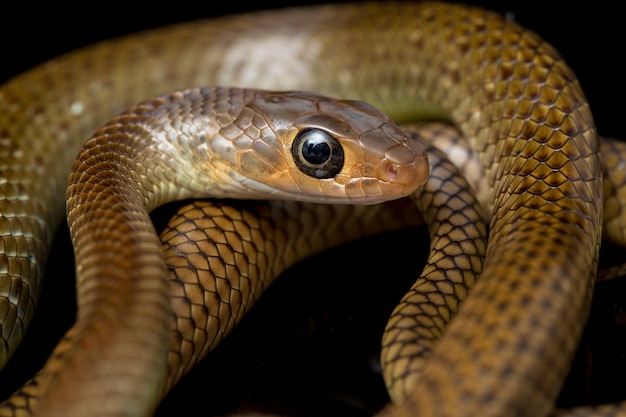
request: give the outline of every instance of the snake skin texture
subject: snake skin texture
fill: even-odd
[[[568,347],[569,350],[571,350],[571,347]],[[506,235],[506,233],[504,233],[501,235]],[[15,154],[14,150],[13,153],[14,154]],[[514,391],[516,390],[512,390],[510,391]],[[513,90],[514,92],[516,91],[514,90]],[[558,385],[557,383],[556,385]],[[548,389],[547,391],[549,391]],[[483,197],[484,199],[484,196]],[[596,229],[597,231],[597,228]],[[571,334],[570,333],[570,335],[571,335]],[[567,350],[567,349],[566,348],[566,350]],[[549,396],[549,395],[548,394],[548,396]],[[516,409],[516,411],[517,411],[517,410]]]

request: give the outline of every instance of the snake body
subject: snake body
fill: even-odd
[[[100,404],[112,404],[111,414],[143,415],[150,412],[164,383],[170,319],[165,265],[158,240],[148,214],[154,208],[168,201],[209,196],[217,198],[290,199],[312,202],[373,203],[408,195],[424,182],[429,172],[422,146],[392,124],[383,114],[362,103],[332,100],[298,93],[280,94],[250,90],[205,88],[180,92],[143,104],[113,120],[86,143],[70,175],[67,211],[77,263],[79,314],[75,325],[53,355],[65,368],[50,367],[42,379],[41,415],[94,415],[101,412]],[[310,147],[330,147],[327,161],[319,162],[317,153],[308,154]],[[104,310],[109,327],[106,335],[92,324]],[[104,391],[94,388],[108,378],[119,382]],[[70,346],[94,346],[71,355],[66,354]],[[123,301],[116,289],[124,287],[128,298]],[[100,156],[113,151],[119,156],[112,160]],[[102,363],[103,367],[93,366],[86,373],[87,363]],[[128,271],[135,271],[127,278],[114,285]],[[94,240],[90,234],[97,229],[102,233]],[[131,247],[137,248],[133,255],[123,253]],[[111,210],[117,214],[115,220],[106,214]],[[113,229],[123,233],[111,236]],[[122,235],[129,241],[118,241]],[[122,258],[128,262],[115,263]]]
[[[5,235],[2,284],[7,294],[2,336],[7,341],[3,361],[8,360],[30,317],[41,285],[39,278],[53,230],[62,213],[65,178],[81,142],[110,116],[154,93],[196,85],[228,85],[257,88],[304,90],[368,101],[398,121],[435,117],[449,119],[465,134],[483,169],[484,183],[478,190],[490,220],[490,237],[482,275],[404,399],[404,405],[387,408],[384,415],[406,415],[417,409],[422,415],[546,415],[551,409],[575,350],[588,311],[602,227],[602,172],[593,118],[576,77],[553,48],[531,32],[492,13],[469,7],[432,3],[374,3],[285,10],[193,23],[104,43],[58,59],[15,78],[0,88],[0,135],[4,144],[0,158],[5,173],[3,217]],[[46,412],[73,402],[53,399],[72,397],[71,379],[79,378],[81,352],[64,343],[47,366],[50,389],[69,390],[45,397]],[[157,382],[135,397],[132,411],[149,410],[161,384]],[[87,307],[93,294],[79,277],[80,317],[109,313]],[[175,67],[154,65],[159,58],[171,54],[178,57]],[[162,355],[167,336],[162,330],[154,346]],[[144,69],[139,83],[120,76],[138,71]],[[71,342],[83,340],[82,331],[73,330],[66,339]],[[79,365],[64,375],[59,368],[73,362]],[[161,262],[147,269],[165,270]],[[138,364],[139,380],[147,376]],[[162,295],[157,304],[168,305]],[[70,79],[75,87],[65,91]],[[92,78],[94,68],[101,76]],[[105,331],[94,327],[93,334]]]

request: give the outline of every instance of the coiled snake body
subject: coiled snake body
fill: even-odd
[[[551,47],[534,34],[483,10],[440,4],[383,4],[338,5],[267,13],[196,23],[102,44],[55,60],[7,83],[0,89],[0,130],[5,175],[3,216],[5,229],[2,287],[7,288],[6,315],[11,318],[2,328],[7,360],[31,315],[40,287],[39,277],[53,229],[61,216],[67,173],[80,145],[101,123],[124,108],[156,93],[197,85],[217,85],[307,91],[368,101],[398,121],[435,117],[448,118],[468,137],[484,171],[484,181],[477,191],[490,217],[490,238],[481,279],[434,351],[408,395],[397,394],[404,405],[387,409],[384,413],[404,415],[418,409],[422,415],[545,415],[551,411],[586,318],[597,261],[602,221],[602,172],[595,129],[590,110],[574,74]],[[73,329],[45,368],[44,413],[76,405],[76,415],[107,411],[102,404],[138,415],[151,411],[162,383],[143,373],[149,368],[159,374],[158,360],[146,353],[132,352],[146,360],[143,366],[104,360],[99,368],[89,357],[100,353],[84,334],[97,335],[120,324],[105,310],[89,310],[94,297],[108,297],[97,278],[84,278],[84,270],[98,264],[124,269],[123,260],[89,260],[89,247],[76,246],[87,255],[86,267],[79,265],[79,326]],[[94,371],[136,373],[137,379],[114,383],[132,398],[116,401],[107,389],[97,394],[88,387],[99,383],[84,371],[88,362]],[[167,347],[167,331],[160,320],[137,322],[136,328],[158,333],[153,342],[146,342],[141,334],[119,333],[112,344],[135,337],[159,358]],[[165,284],[148,284],[160,296],[145,300],[168,312]],[[164,200],[164,188],[145,188],[156,199],[145,200],[149,209]],[[176,66],[156,66],[157,58],[171,54],[178,57]],[[153,315],[134,298],[136,317],[140,320]],[[83,171],[75,171],[70,198],[77,195]],[[147,295],[141,280],[125,280],[138,288],[132,295]],[[133,259],[158,272],[164,270],[162,264]],[[88,318],[103,315],[109,327],[101,328]],[[110,304],[128,304],[111,288]],[[69,205],[69,214],[82,211],[83,199]],[[118,76],[135,72],[143,68],[139,81]],[[72,342],[95,350],[82,356]],[[135,186],[151,176],[138,170]],[[167,163],[157,170],[168,177]],[[70,223],[76,234],[83,225]],[[102,77],[91,78],[95,68]],[[394,178],[395,170],[382,170]],[[99,285],[97,294],[89,286]]]

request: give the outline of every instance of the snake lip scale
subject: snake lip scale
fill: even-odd
[[[462,407],[482,415],[501,415],[505,409],[512,415],[546,415],[552,408],[588,311],[602,223],[601,172],[594,124],[585,98],[574,75],[555,50],[532,33],[497,16],[470,8],[426,3],[422,5],[388,5],[383,13],[375,5],[342,6],[324,6],[304,12],[290,11],[287,28],[298,29],[286,37],[292,45],[305,48],[280,49],[294,54],[282,74],[273,66],[254,66],[278,59],[270,54],[259,59],[255,45],[267,46],[260,33],[281,28],[271,13],[254,15],[254,26],[236,17],[222,19],[207,36],[225,40],[216,47],[205,46],[207,56],[196,53],[198,47],[182,28],[167,43],[147,33],[136,50],[132,39],[101,44],[98,48],[66,56],[9,82],[0,88],[0,124],[3,137],[49,137],[49,122],[64,150],[46,153],[34,141],[32,151],[8,140],[10,155],[26,161],[33,155],[38,164],[10,165],[8,171],[18,173],[11,189],[4,194],[28,193],[49,202],[12,208],[15,213],[3,212],[13,229],[24,228],[27,239],[12,234],[17,246],[31,252],[13,263],[10,271],[22,273],[24,293],[12,297],[26,301],[19,309],[18,324],[7,332],[11,341],[21,337],[41,285],[37,279],[51,238],[50,225],[58,224],[66,171],[78,148],[76,142],[113,114],[156,92],[178,89],[183,79],[186,85],[241,85],[278,90],[309,90],[331,95],[367,100],[399,121],[407,119],[407,108],[429,108],[437,117],[444,115],[467,134],[482,170],[477,192],[491,219],[491,233],[483,276],[448,329],[417,382],[432,399],[418,393],[409,395],[404,406],[385,409],[382,413],[396,416],[415,408],[425,415],[453,415]],[[360,28],[364,19],[377,27],[409,17],[426,22],[417,29],[409,25],[398,25],[411,33],[390,55],[384,48],[371,48],[370,65],[362,67],[350,53],[332,55],[332,51],[360,50],[357,45],[374,45],[376,39]],[[164,71],[150,62],[143,81],[129,87],[116,76],[138,66],[144,58],[175,50],[181,64]],[[53,378],[64,373],[58,363],[81,363],[72,353],[72,343],[82,343],[82,331],[72,330],[49,363],[42,387],[54,386]],[[92,299],[109,295],[96,293],[82,276],[85,267],[79,262],[79,322],[98,313],[87,306]],[[157,187],[141,169],[136,184],[153,195],[140,204],[148,210],[168,199],[169,190]],[[61,104],[46,111],[27,106],[31,100],[57,103],[57,83],[69,80],[89,88],[61,96]],[[152,408],[163,380],[136,397],[140,400],[128,410],[139,415]],[[404,180],[411,175],[392,164],[373,169],[365,164],[356,171],[377,173],[387,180]],[[544,256],[533,249],[547,242],[563,242],[563,235],[583,243]],[[429,64],[391,73],[382,66],[390,61],[407,62],[406,57]],[[155,323],[158,342],[149,342],[163,358],[167,337],[162,316]],[[159,274],[166,270],[162,260],[127,256]],[[144,283],[161,294],[150,302],[167,310],[164,284]],[[44,397],[47,413],[72,396],[71,388],[55,399]],[[317,161],[320,154],[307,154],[286,146],[294,158]],[[78,70],[100,68],[101,79],[90,81]],[[353,158],[339,158],[329,145],[335,166],[353,166]],[[190,70],[188,64],[220,63],[207,70]],[[137,301],[134,317],[153,317]],[[131,96],[120,101],[105,93],[123,90]],[[320,25],[338,30],[329,37],[317,31]],[[115,343],[133,335],[121,332],[105,343]],[[560,350],[545,351],[547,335]],[[19,178],[45,177],[45,185]],[[331,172],[316,168],[313,175],[330,176],[336,171]],[[338,76],[332,80],[315,76],[329,72]],[[394,80],[412,80],[417,80],[397,88]],[[444,407],[434,406],[442,395],[448,399]],[[353,187],[356,197],[364,194],[365,187]],[[144,372],[134,365],[127,367],[131,374]],[[524,263],[522,259],[539,255],[535,263]],[[405,196],[416,184],[411,184],[398,193]],[[133,284],[142,294],[144,282],[139,280]],[[415,50],[416,44],[433,54],[427,55]],[[387,160],[404,160],[391,151]],[[483,342],[486,327],[493,343]],[[524,281],[510,271],[525,271]],[[481,387],[470,381],[482,374]],[[519,350],[505,351],[497,346],[513,346]],[[181,178],[182,183],[196,182],[194,178]],[[113,304],[122,304],[123,297],[113,298]],[[509,368],[492,366],[498,363],[510,363]],[[169,160],[159,169],[167,174]],[[104,94],[98,105],[91,98]],[[101,264],[115,268],[113,259]],[[380,83],[387,86],[379,90],[370,88]],[[222,65],[237,71],[218,71]],[[534,314],[517,315],[522,308]],[[314,65],[324,61],[325,71]],[[153,230],[141,229],[141,233],[152,234]],[[515,364],[504,356],[517,357]],[[72,225],[73,232],[84,226]],[[198,34],[202,26],[190,30]],[[508,384],[498,391],[503,380]]]

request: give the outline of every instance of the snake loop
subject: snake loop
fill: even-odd
[[[405,367],[420,374],[406,390],[393,395],[402,403],[386,408],[381,415],[480,416],[548,416],[575,351],[589,308],[602,228],[602,170],[594,121],[578,80],[554,48],[533,33],[500,16],[471,7],[438,3],[382,3],[331,5],[250,14],[182,25],[108,42],[60,58],[13,79],[0,88],[0,136],[7,145],[1,160],[4,164],[2,220],[4,225],[1,284],[4,316],[0,362],[8,360],[30,317],[39,293],[41,266],[46,259],[53,230],[62,217],[65,180],[80,144],[109,117],[157,92],[177,90],[116,118],[88,142],[71,175],[67,209],[77,259],[79,311],[77,323],[56,350],[42,374],[42,415],[78,415],[127,413],[134,416],[150,413],[166,383],[165,369],[170,315],[166,281],[158,278],[167,271],[147,211],[170,199],[202,196],[248,198],[294,198],[306,202],[369,203],[372,196],[383,199],[411,194],[427,167],[413,163],[417,151],[403,133],[371,106],[347,100],[325,100],[219,88],[201,100],[184,88],[201,84],[304,91],[368,101],[398,122],[435,117],[453,122],[465,135],[479,167],[478,196],[490,221],[485,261],[479,279],[423,365]],[[318,144],[294,163],[292,142],[298,131],[323,128],[341,143],[343,163],[334,162],[331,171],[317,167],[335,148]],[[167,127],[139,151],[121,124],[130,120],[132,135],[151,130],[144,116]],[[219,116],[210,123],[210,134],[197,126],[197,119],[212,111]],[[226,269],[240,262],[233,252],[219,258]],[[178,58],[175,66],[154,65],[171,54]],[[220,178],[196,192],[207,173]],[[100,391],[99,382],[113,375],[121,377]],[[349,109],[347,117],[334,117],[339,107]],[[388,334],[393,340],[398,323],[391,322]],[[315,169],[302,173],[302,158]],[[123,234],[107,234],[121,223]],[[125,75],[142,73],[141,83]],[[202,168],[204,159],[210,160],[212,169]],[[85,231],[100,233],[94,241]],[[191,156],[178,166],[180,155]],[[279,120],[263,116],[279,113]],[[282,104],[296,102],[295,110]],[[443,305],[456,297],[454,290]],[[284,134],[280,140],[268,132]]]

